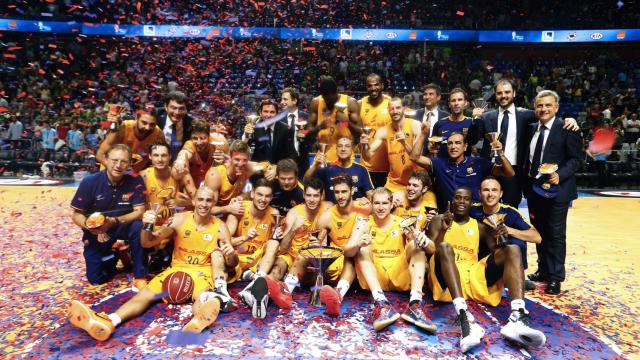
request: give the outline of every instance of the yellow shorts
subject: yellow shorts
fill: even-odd
[[[400,255],[392,259],[387,259],[384,261],[373,261],[376,271],[378,280],[383,291],[409,291],[411,288],[411,279],[409,271],[409,265],[406,259],[406,254],[404,250]],[[359,266],[356,266],[356,272],[359,283],[362,289],[369,290],[369,287],[362,274]]]
[[[467,300],[471,300],[492,306],[498,306],[502,297],[502,292],[505,281],[501,278],[494,284],[490,287],[486,284],[485,270],[489,256],[482,258],[477,264],[458,266],[458,270],[460,275],[460,280],[463,297]],[[452,302],[452,300],[449,289],[443,290],[437,278],[435,270],[435,255],[430,260],[428,281],[435,301]]]
[[[328,267],[324,273],[324,280],[331,282],[337,282],[339,279],[342,273],[344,265],[344,257],[345,256],[341,255]]]
[[[229,274],[227,281],[227,283],[232,283],[240,279],[244,271],[249,269],[255,272],[257,268],[257,265],[261,259],[264,253],[264,246],[255,251],[254,253],[248,254],[238,254],[239,261],[235,268],[235,274]]]
[[[406,191],[406,186],[407,185],[403,186],[399,184],[392,183],[388,178],[387,181],[384,186],[387,189],[393,193],[396,192],[402,192]]]
[[[195,300],[196,296],[203,291],[214,288],[212,272],[211,266],[200,266],[196,267],[192,266],[179,266],[170,267],[154,277],[149,283],[147,287],[149,289],[156,294],[161,294],[163,291],[162,286],[163,280],[171,274],[180,271],[187,273],[190,275],[194,282],[194,288],[192,296],[192,299]]]

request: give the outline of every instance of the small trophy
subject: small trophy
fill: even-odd
[[[482,108],[483,110],[487,108],[487,101],[483,98],[479,98],[474,100],[473,99],[472,103],[475,108]]]
[[[321,153],[326,155],[328,144],[324,143],[319,143],[318,145],[318,149]],[[325,160],[320,166],[322,168],[326,168],[327,166],[326,157]]]
[[[339,102],[335,104],[336,111],[339,112],[344,112],[347,108],[347,104],[342,102]]]
[[[368,136],[370,135],[373,129],[370,127],[363,127],[362,129],[364,134]],[[368,144],[364,144],[363,148],[365,152],[366,151],[369,149],[369,144],[367,143]]]
[[[436,215],[438,211],[438,208],[436,207],[426,206],[424,207],[425,211],[425,216],[426,216],[432,211],[436,211]],[[427,221],[427,226],[429,222],[430,221]]]
[[[118,116],[118,121],[116,122],[112,122],[109,126],[109,131],[113,132],[117,132],[119,127],[120,115],[124,112],[125,108],[122,106],[115,104],[111,104],[109,107],[109,115],[116,116]]]
[[[415,119],[416,113],[418,113],[414,110],[412,110],[407,109],[404,113],[405,117],[413,119]]]
[[[538,175],[536,178],[543,182],[540,186],[546,193],[545,197],[551,197],[555,194],[557,189],[557,185],[553,185],[548,182],[550,176],[558,170],[558,165],[551,163],[544,163],[539,166],[538,171]]]
[[[251,115],[247,115],[246,118],[248,124],[255,125],[256,122],[259,118],[259,116],[255,114],[249,114]],[[248,138],[251,139],[253,138],[253,133],[248,135]]]
[[[491,143],[501,140],[500,139],[501,133],[497,132],[489,132],[485,134],[486,138]],[[491,157],[491,162],[497,165],[501,165],[502,163],[500,154],[498,150],[492,150]]]
[[[280,241],[275,236],[275,235],[279,226],[280,226],[280,221],[282,217],[282,216],[279,211],[275,213],[272,213],[272,215],[274,222],[274,230],[271,237],[274,240]]]
[[[484,217],[483,222],[493,228],[494,228],[503,223],[505,215],[507,214],[499,214],[495,213]],[[502,247],[508,244],[507,240],[505,236],[500,234],[497,239],[497,245],[498,247]]]
[[[408,234],[412,237],[413,237],[413,233],[417,231],[417,224],[418,220],[417,217],[413,216],[407,216],[400,221],[399,226],[402,230],[404,233]]]
[[[142,230],[150,232],[153,231],[154,225],[154,223],[145,223]],[[156,215],[157,216],[160,209],[162,205],[158,203],[153,203],[152,206],[153,210]]]

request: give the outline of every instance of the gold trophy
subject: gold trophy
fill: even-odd
[[[404,113],[405,117],[415,119],[416,113],[418,113],[414,110],[410,110],[406,109]]]
[[[368,136],[370,135],[373,129],[370,127],[363,127],[362,129],[364,134]],[[368,144],[364,144],[363,148],[365,152],[366,151],[369,149],[369,144],[367,143]],[[371,141],[371,139],[368,140]]]
[[[501,140],[500,139],[501,133],[497,132],[489,132],[485,134],[486,138],[491,143]],[[493,164],[501,165],[502,163],[500,153],[498,150],[492,150],[491,156],[491,160]]]
[[[336,109],[337,112],[344,112],[347,108],[348,107],[347,104],[342,102],[339,102],[334,105]]]
[[[274,212],[276,213],[272,213],[272,215],[274,222],[274,230],[271,237],[274,241],[275,240],[279,241],[281,239],[277,239],[275,236],[276,233],[278,228],[280,225],[280,221],[282,217],[282,215],[278,212]]]
[[[506,214],[501,214],[495,213],[484,217],[483,222],[484,223],[490,226],[495,229],[496,227],[504,222],[504,217],[505,219]],[[497,246],[500,247],[506,246],[509,243],[504,235],[498,235],[497,242]]]
[[[247,123],[253,125],[255,125],[256,121],[260,118],[258,115],[254,114],[250,114],[246,116]],[[253,133],[251,134],[249,134],[248,137],[249,139],[253,138]]]
[[[559,167],[558,166],[557,164],[549,163],[544,163],[539,166],[538,171],[538,177],[544,181],[542,185],[541,184],[542,189],[546,190],[550,190],[554,185],[550,184],[548,181],[550,175],[557,171]]]
[[[318,145],[318,149],[321,153],[326,155],[328,144],[324,143],[319,143]],[[326,168],[327,166],[326,157],[325,160],[320,166],[322,168]]]

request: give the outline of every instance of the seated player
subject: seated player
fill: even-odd
[[[172,171],[172,175],[177,179],[182,181],[188,194],[192,196],[203,181],[207,172],[211,167],[223,164],[225,159],[225,155],[222,146],[219,147],[211,142],[210,135],[210,126],[204,121],[196,118],[191,125],[191,139],[184,144],[175,161]]]
[[[402,217],[416,217],[418,224],[418,228],[423,231],[426,229],[428,224],[437,213],[437,205],[434,193],[430,191],[431,181],[428,174],[424,172],[413,172],[410,177],[406,189],[405,200],[397,197],[393,199],[395,208],[393,214]]]
[[[250,194],[252,200],[244,201],[243,205],[244,211],[242,215],[229,214],[226,221],[228,227],[232,235],[231,243],[239,254],[239,261],[235,269],[230,271],[229,283],[234,282],[240,279],[253,281],[239,294],[242,300],[252,309],[252,315],[257,318],[264,318],[266,314],[266,308],[268,300],[266,284],[262,278],[269,272],[275,260],[279,242],[271,239],[279,235],[274,229],[279,225],[275,224],[274,215],[279,212],[270,206],[273,195],[272,183],[263,178],[259,178],[255,183]]]
[[[247,185],[247,180],[256,173],[264,173],[265,178],[271,181],[275,179],[277,167],[266,163],[257,163],[249,161],[250,149],[246,142],[236,140],[231,145],[229,149],[230,157],[230,162],[210,168],[205,175],[205,185],[214,190],[218,195],[218,203],[212,210],[214,214],[233,214],[237,217],[244,215],[244,199],[240,196]]]
[[[502,218],[508,234],[507,239],[508,243],[517,245],[520,249],[522,258],[523,270],[526,270],[528,266],[527,259],[527,242],[531,242],[537,244],[541,243],[542,239],[539,233],[526,219],[518,210],[510,206],[500,202],[503,193],[501,185],[496,178],[489,176],[480,184],[480,203],[474,203],[471,208],[470,216],[480,222],[491,215],[496,214]],[[533,282],[525,278],[525,290],[533,290],[536,288]]]
[[[412,227],[403,229],[401,225],[402,218],[391,214],[392,202],[392,192],[382,187],[374,190],[372,198],[372,213],[367,220],[357,224],[345,249],[345,256],[357,256],[356,269],[358,280],[361,287],[366,290],[370,289],[375,298],[376,292],[387,291],[410,291],[409,304],[401,315],[404,320],[432,333],[436,330],[436,326],[427,319],[422,304],[422,290],[424,285],[426,269],[426,256],[434,253],[435,245],[421,230]],[[374,270],[369,272],[375,281],[365,272],[367,266],[373,266]]]
[[[324,168],[320,166],[326,162],[326,156],[322,153],[317,153],[313,163],[303,176],[305,181],[315,176],[321,180],[325,185],[325,192],[328,201],[335,202],[331,186],[333,177],[345,173],[353,177],[355,192],[353,196],[361,206],[368,206],[370,203],[369,199],[373,188],[372,182],[369,173],[365,167],[353,161],[353,139],[349,136],[344,135],[337,138],[336,149],[338,160]]]
[[[139,316],[155,302],[161,299],[163,280],[172,273],[179,271],[188,273],[194,281],[193,299],[194,303],[192,309],[194,316],[182,330],[198,333],[215,321],[219,312],[230,300],[226,289],[225,266],[236,266],[238,258],[230,243],[229,234],[225,223],[210,214],[211,208],[215,203],[215,194],[210,188],[200,187],[193,201],[194,211],[177,214],[170,225],[153,232],[143,231],[141,236],[144,247],[154,247],[163,238],[174,237],[175,245],[171,267],[155,277],[146,287],[111,314],[96,313],[80,301],[72,300],[69,305],[67,315],[68,319],[73,325],[87,331],[95,340],[106,341],[122,322]],[[156,214],[152,211],[147,211],[144,215],[144,222],[151,223],[156,221]]]
[[[530,327],[529,314],[526,309],[523,296],[524,276],[520,251],[518,245],[506,244],[498,244],[498,234],[506,235],[507,231],[504,225],[500,224],[495,232],[491,227],[478,222],[469,216],[472,198],[471,188],[461,187],[455,191],[451,205],[446,213],[437,216],[431,223],[429,235],[436,242],[436,251],[430,262],[428,279],[435,301],[452,301],[462,330],[460,345],[463,353],[480,344],[485,331],[476,323],[472,314],[468,311],[465,299],[471,300],[492,306],[498,305],[501,299],[504,284],[508,288],[511,299],[511,315],[501,330],[501,334],[511,340],[527,346],[538,346],[544,344],[546,339],[543,333]],[[481,245],[489,249],[490,254],[480,259]]]
[[[140,244],[140,234],[142,226],[141,218],[145,210],[145,186],[141,177],[126,173],[130,165],[132,153],[130,148],[123,144],[116,144],[105,153],[106,170],[88,176],[81,182],[71,203],[73,210],[72,219],[75,224],[83,230],[83,255],[85,260],[87,280],[92,284],[102,284],[111,279],[116,273],[116,265],[118,258],[114,245],[118,239],[127,240],[131,247],[134,277],[133,288],[137,290],[147,286],[145,278],[148,273],[148,265],[147,252]],[[95,212],[103,213],[104,224],[98,227],[87,226],[87,219]]]
[[[274,183],[273,198],[271,202],[271,206],[279,210],[281,215],[285,216],[289,211],[293,207],[304,202],[304,188],[298,181],[298,170],[296,161],[292,159],[283,159],[278,161],[276,175],[278,181]]]

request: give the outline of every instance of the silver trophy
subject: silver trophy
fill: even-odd
[[[368,136],[370,135],[373,129],[370,127],[363,127],[362,129],[364,134]],[[365,152],[366,151],[369,149],[369,144],[367,143],[368,144],[364,144],[363,148]],[[370,139],[369,142],[371,141]]]
[[[475,109],[476,108],[482,108],[483,110],[487,108],[487,101],[483,98],[480,98],[473,100],[472,103]]]
[[[494,141],[499,141],[501,136],[501,133],[497,132],[487,132],[485,136],[487,140],[491,143],[496,142]],[[491,155],[491,159],[492,163],[499,165],[501,165],[502,164],[500,152],[497,150],[492,150]]]
[[[310,304],[320,307],[322,305],[319,294],[320,290],[324,285],[324,273],[331,264],[343,254],[343,250],[339,248],[328,246],[308,246],[300,250],[299,254],[304,258],[311,263],[311,269],[316,271],[316,280],[311,292],[310,299]]]
[[[318,146],[318,151],[321,153],[326,155],[328,144],[324,143],[319,143]],[[320,166],[322,168],[326,168],[327,166],[326,157],[325,160]]]
[[[271,238],[274,240],[278,240],[279,242],[279,239],[275,237],[275,235],[279,226],[280,226],[280,221],[282,217],[282,216],[278,211],[277,213],[273,213],[272,215],[274,222],[274,229]]]
[[[256,121],[260,118],[258,115],[254,114],[250,114],[246,116],[247,123],[250,124],[255,125]],[[252,134],[248,134],[248,138],[251,139],[253,138],[253,132]]]
[[[485,217],[483,220],[484,223],[491,226],[493,228],[495,228],[504,222],[504,217],[505,219],[506,214],[499,214],[495,213]],[[507,238],[503,235],[498,235],[497,238],[497,246],[500,247],[506,246],[508,243]]]

